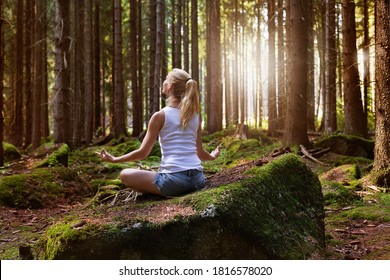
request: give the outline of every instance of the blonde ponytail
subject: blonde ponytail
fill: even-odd
[[[178,99],[180,103],[179,107],[181,112],[180,115],[180,124],[183,129],[187,127],[188,123],[194,114],[198,113],[200,109],[199,100],[198,86],[196,81],[190,78],[189,74],[185,71],[181,69],[174,68],[168,75],[171,79],[173,86],[173,93],[174,97]]]
[[[197,85],[196,81],[192,79],[188,79],[186,83],[186,90],[182,98],[180,107],[181,113],[180,117],[180,121],[182,128],[186,128],[190,119],[192,118],[194,114],[199,112],[199,99]]]

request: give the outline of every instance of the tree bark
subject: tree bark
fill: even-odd
[[[93,100],[93,36],[92,17],[93,13],[92,0],[86,0],[86,10],[85,38],[85,82],[86,80],[85,87],[85,132],[84,136],[86,145],[90,144],[92,142],[93,134],[93,111],[94,107]],[[123,107],[126,104],[122,104]]]
[[[268,43],[269,54],[268,63],[268,130],[267,132],[268,136],[274,137],[277,136],[277,115],[276,92],[276,87],[275,64],[276,61],[275,56],[275,1],[268,0],[268,34],[269,38]]]
[[[85,32],[85,22],[84,18],[85,12],[85,1],[74,1],[74,34],[75,38],[74,47],[74,65],[72,65],[74,70],[73,76],[74,90],[73,109],[74,129],[74,133],[73,138],[75,147],[80,147],[85,133],[85,102],[86,104],[85,95],[85,47],[85,41],[84,34],[89,34]]]
[[[355,7],[354,1],[348,0],[343,0],[342,4],[343,34],[343,63],[344,77],[343,81],[344,95],[345,129],[345,133],[365,137],[367,136],[367,122],[363,110],[358,67],[357,58],[356,36]]]
[[[296,145],[301,144],[306,146],[309,142],[307,132],[307,59],[307,43],[308,37],[306,24],[308,16],[300,0],[290,0],[287,9],[287,55],[288,59],[287,82],[287,107],[285,132],[283,138],[283,142],[289,145]]]
[[[3,17],[3,10],[2,1],[0,1],[0,167],[4,166],[4,149],[3,145],[4,137],[4,120],[3,115],[4,99],[3,95],[4,83],[4,46],[3,25],[4,22]]]
[[[114,132],[115,138],[118,138],[126,133],[125,124],[125,111],[124,109],[126,104],[125,101],[123,88],[122,67],[122,33],[121,29],[122,13],[121,0],[114,0],[114,67],[113,71],[114,89]]]
[[[133,114],[132,123],[132,134],[135,138],[142,132],[143,122],[142,111],[138,110],[142,107],[142,96],[141,91],[138,86],[138,74],[137,76],[138,68],[138,56],[141,52],[138,53],[137,42],[137,31],[138,13],[137,0],[131,0],[130,3],[130,66],[131,64],[130,75],[131,86],[132,98]]]
[[[375,23],[376,29],[375,40],[376,38],[375,51],[376,55],[375,64],[376,100],[375,104],[376,110],[376,135],[375,148],[374,171],[378,171],[390,168],[390,84],[390,17],[389,13],[390,9],[389,0],[378,0],[376,3],[376,18]],[[390,185],[388,181],[386,185]]]
[[[208,108],[207,129],[210,134],[222,130],[222,98],[221,75],[221,61],[220,54],[221,56],[220,35],[220,0],[216,0],[214,1],[207,1],[208,8],[206,9],[209,34],[207,43],[209,52],[207,58],[207,82],[209,91],[207,92],[208,96]]]
[[[34,78],[33,107],[33,111],[32,144],[33,148],[35,149],[39,147],[41,143],[42,134],[41,131],[41,116],[42,92],[44,89],[44,82],[43,77],[44,73],[43,64],[44,63],[43,58],[43,32],[42,13],[43,9],[42,4],[42,0],[35,0],[36,7],[34,38]]]
[[[72,147],[73,147],[72,139],[72,135],[70,99],[71,94],[69,86],[70,85],[69,64],[70,35],[69,33],[70,25],[69,16],[70,12],[68,0],[56,0],[56,27],[54,37],[55,35],[55,77],[56,77],[54,89],[54,141],[56,144],[65,143]]]

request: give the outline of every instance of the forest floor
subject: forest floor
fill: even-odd
[[[383,259],[390,260],[390,194],[382,194],[363,192],[359,195],[363,198],[359,203],[353,203],[337,208],[326,207],[325,227],[326,235],[326,259],[332,260],[343,259],[365,259],[370,260]],[[1,218],[0,225],[0,259],[28,259],[32,258],[30,249],[38,242],[41,235],[46,229],[68,214],[75,211],[80,213],[85,212],[85,216],[93,219],[92,211],[85,206],[85,201],[68,200],[54,207],[39,209],[21,209],[0,207],[0,214]],[[231,168],[208,174],[208,187],[237,181],[242,177],[245,170],[256,165],[262,165],[272,161],[274,157],[269,154],[255,160],[245,160]],[[32,157],[25,157],[3,170],[3,174],[27,173],[37,160]],[[318,164],[304,157],[305,163],[317,173],[327,171],[319,168]],[[329,153],[320,159],[330,165],[336,159],[336,155]],[[373,215],[365,215],[369,212]]]

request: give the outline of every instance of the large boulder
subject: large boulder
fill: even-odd
[[[261,167],[255,165],[243,174],[240,181],[230,184],[207,189],[181,197],[168,199],[147,199],[140,197],[135,202],[120,206],[91,207],[89,216],[84,213],[73,213],[71,217],[65,217],[63,221],[49,228],[40,240],[38,248],[38,258],[45,259],[321,259],[325,248],[323,199],[320,182],[315,174],[311,172],[297,156],[290,154],[281,157]]]

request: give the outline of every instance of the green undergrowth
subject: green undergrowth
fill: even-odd
[[[52,167],[50,168],[39,168],[28,174],[16,174],[2,177],[0,180],[0,203],[4,206],[19,208],[40,208],[54,204],[62,199],[75,198],[87,195],[93,191],[88,184],[78,176],[76,172],[71,169],[63,167]]]

